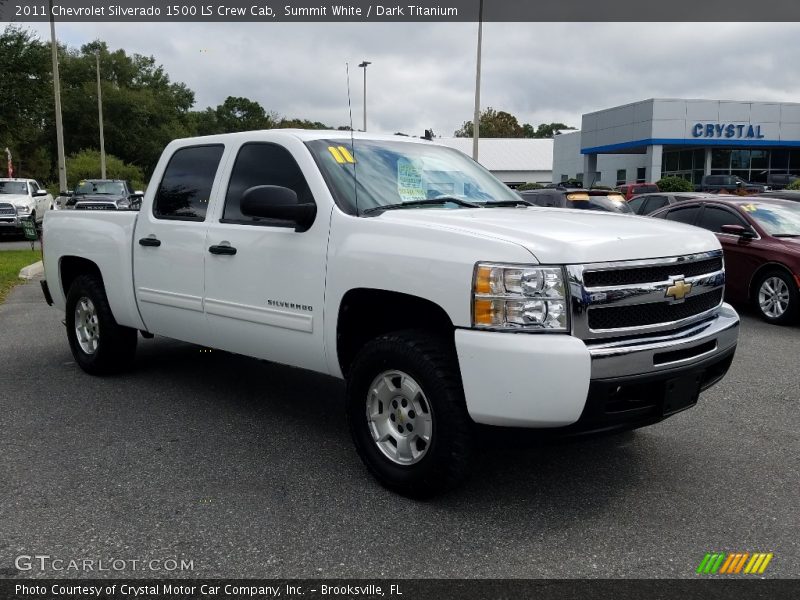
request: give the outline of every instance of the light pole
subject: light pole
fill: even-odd
[[[366,102],[367,88],[367,66],[373,63],[370,62],[365,60],[357,66],[364,69],[364,76],[363,99],[363,131],[367,132],[367,106]]]
[[[53,83],[55,102],[55,118],[57,141],[58,167],[60,192],[67,192],[67,182],[65,162],[64,143],[61,104],[60,81],[54,20],[52,8],[52,0],[49,0],[50,16],[51,47],[53,79]]]
[[[101,177],[101,179],[106,179],[106,158],[104,146],[103,111],[102,113],[102,96],[100,78],[100,70],[99,59],[100,51],[98,48],[95,52],[96,62],[97,84],[98,109],[100,144]]]
[[[477,163],[478,159],[479,133],[480,104],[481,57],[482,41],[482,26],[483,0],[480,0],[479,7],[479,18],[477,42],[476,76],[475,93],[474,117],[473,124],[473,158]]]

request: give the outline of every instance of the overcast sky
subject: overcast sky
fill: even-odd
[[[245,96],[284,116],[306,118],[336,126],[348,123],[345,63],[349,61],[354,125],[361,128],[363,71],[356,66],[365,58],[373,63],[368,70],[368,127],[371,131],[421,133],[431,127],[437,135],[448,136],[473,114],[477,24],[368,23],[328,24],[253,23],[175,24],[60,23],[56,25],[60,41],[75,46],[100,38],[112,47],[152,56],[165,67],[172,80],[185,82],[196,94],[196,109],[218,105],[228,96]],[[800,64],[800,38],[797,24],[727,24],[489,23],[484,25],[481,106],[512,112],[522,124],[559,121],[579,128],[582,113],[653,97],[800,101],[800,79],[795,76],[796,65]],[[44,40],[50,39],[47,23],[27,24]]]

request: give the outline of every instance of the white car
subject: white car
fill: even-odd
[[[77,364],[89,374],[102,375],[132,366],[138,330],[328,374],[347,381],[347,414],[355,447],[371,472],[387,487],[412,496],[426,496],[455,485],[470,472],[470,459],[480,450],[474,424],[545,429],[568,433],[634,428],[654,423],[695,405],[701,392],[724,378],[737,346],[739,316],[722,300],[725,274],[720,243],[710,231],[678,223],[603,212],[533,207],[478,164],[456,150],[422,140],[331,131],[268,130],[175,140],[163,152],[139,211],[95,210],[56,211],[45,220],[44,298],[65,313],[67,339]]]
[[[22,229],[21,220],[33,219],[39,227],[43,221],[45,212],[53,208],[54,201],[52,196],[33,179],[9,178],[0,178],[0,232],[7,231],[17,231]]]

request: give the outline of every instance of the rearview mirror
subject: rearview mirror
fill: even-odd
[[[751,239],[756,237],[755,233],[752,230],[741,225],[731,224],[721,225],[721,232],[738,236],[742,238]]]
[[[243,194],[240,205],[241,214],[248,216],[282,220],[294,222],[296,226],[294,231],[301,232],[308,230],[314,222],[316,214],[316,205],[312,203],[299,203],[297,195],[294,191],[286,187],[265,185],[248,188]]]

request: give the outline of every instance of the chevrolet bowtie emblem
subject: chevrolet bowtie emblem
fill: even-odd
[[[682,278],[674,279],[672,283],[667,289],[665,293],[665,297],[670,298],[675,302],[684,300],[684,299],[690,292],[692,288],[692,284],[687,282]]]

